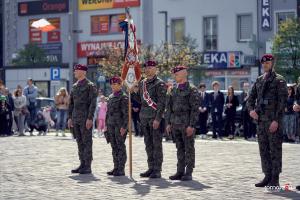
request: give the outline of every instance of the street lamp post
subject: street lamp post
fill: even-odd
[[[70,50],[69,59],[69,87],[68,85],[69,90],[71,90],[73,83],[73,68],[74,56],[73,33],[73,16],[72,9],[69,13],[69,29],[68,33],[69,31],[68,40],[70,49],[68,50]]]

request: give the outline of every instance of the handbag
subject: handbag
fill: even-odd
[[[29,111],[27,107],[25,105],[22,109],[21,107],[21,112],[24,116],[25,115],[29,114]]]

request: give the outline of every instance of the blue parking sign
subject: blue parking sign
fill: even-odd
[[[52,67],[50,68],[51,76],[51,80],[60,80],[60,67]]]

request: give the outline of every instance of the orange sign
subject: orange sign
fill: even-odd
[[[52,26],[53,25],[55,28],[55,30],[48,32],[47,36],[48,42],[60,42],[60,18],[52,18],[48,19],[48,20]]]
[[[34,21],[38,21],[36,19],[32,19],[30,20],[29,21],[29,42],[32,43],[41,43],[42,41],[42,31],[33,27],[31,27],[31,26]]]
[[[115,33],[122,32],[122,31],[119,27],[119,22],[123,21],[126,17],[126,15],[124,14],[118,14],[114,15],[104,15],[92,16],[91,19],[91,33],[94,34],[100,34]]]

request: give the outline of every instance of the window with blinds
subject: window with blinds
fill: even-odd
[[[204,17],[203,19],[203,23],[204,41],[204,50],[207,51],[217,50],[217,17]]]
[[[250,14],[246,14],[248,15],[238,15],[237,24],[238,25],[237,29],[238,33],[238,41],[250,41],[253,33],[252,24],[253,24],[252,19],[252,15]]]

